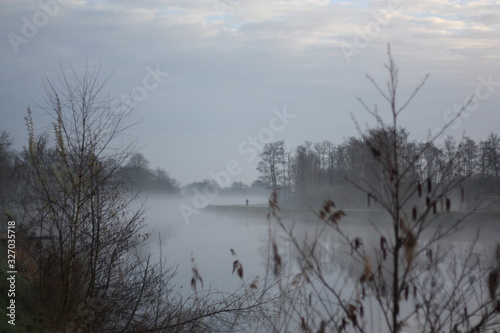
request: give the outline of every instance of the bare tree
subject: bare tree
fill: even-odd
[[[155,259],[146,251],[145,242],[150,236],[145,227],[144,206],[132,204],[136,196],[129,191],[124,183],[126,168],[121,167],[132,156],[129,165],[149,172],[147,160],[140,154],[134,155],[136,140],[126,141],[125,131],[130,127],[125,120],[130,111],[123,108],[116,110],[110,107],[109,98],[103,94],[104,83],[98,83],[99,69],[86,68],[82,76],[73,71],[69,76],[63,72],[60,83],[46,82],[47,101],[41,108],[53,119],[51,132],[38,137],[30,108],[26,117],[29,139],[24,155],[29,171],[24,209],[27,232],[38,237],[26,237],[24,246],[35,263],[30,268],[33,274],[28,274],[37,284],[39,315],[44,318],[44,326],[55,331],[82,332],[153,332],[232,331],[241,327],[251,310],[266,302],[243,289],[230,294],[194,289],[193,294],[183,297],[174,293],[170,280],[176,271],[165,266],[160,244],[160,258]],[[170,182],[168,174],[162,169],[157,169],[155,174],[160,185]]]
[[[500,138],[497,134],[490,133],[486,140],[480,142],[481,154],[481,175],[488,178],[492,179],[494,184],[492,191],[495,194],[500,197]]]
[[[99,70],[87,68],[83,76],[79,76],[73,71],[71,78],[63,74],[58,87],[47,79],[46,86],[47,99],[41,107],[52,119],[52,147],[44,140],[37,138],[30,108],[26,117],[29,134],[29,142],[24,154],[30,167],[30,201],[26,207],[31,216],[31,227],[39,236],[48,237],[50,241],[41,245],[43,254],[40,261],[41,278],[39,282],[41,295],[50,306],[46,307],[46,319],[53,328],[60,328],[73,325],[95,329],[101,328],[124,327],[138,320],[142,303],[145,299],[144,291],[153,286],[154,280],[162,277],[165,272],[148,276],[156,266],[138,252],[138,247],[145,239],[139,234],[143,228],[143,210],[131,211],[129,207],[132,199],[123,195],[123,185],[118,174],[119,168],[134,148],[135,140],[123,145],[122,136],[128,126],[125,122],[125,114],[111,109],[107,96],[102,97],[103,84],[97,82]],[[116,163],[106,163],[111,159]]]
[[[294,225],[285,224],[279,216],[276,194],[270,199],[271,215],[286,234],[296,250],[301,274],[309,276],[311,282],[306,284],[310,310],[294,306],[295,315],[302,331],[348,331],[367,332],[378,330],[385,332],[399,332],[410,327],[419,332],[473,332],[500,329],[500,273],[500,244],[491,263],[486,262],[473,246],[466,251],[467,255],[459,258],[446,251],[443,242],[461,226],[468,214],[452,215],[452,194],[460,188],[464,178],[454,175],[460,154],[451,150],[446,160],[425,167],[424,179],[416,177],[416,165],[435,148],[432,143],[441,133],[433,137],[418,150],[407,146],[401,135],[398,119],[425,82],[426,76],[407,99],[398,105],[398,70],[388,48],[389,63],[385,66],[390,76],[385,89],[367,76],[388,104],[390,121],[386,123],[376,108],[371,108],[359,98],[361,104],[377,121],[377,129],[362,134],[364,145],[377,163],[371,174],[357,170],[357,177],[349,179],[366,197],[368,206],[376,205],[381,211],[378,218],[371,218],[371,237],[356,235],[356,231],[343,224],[347,212],[336,208],[332,200],[326,201],[317,215],[323,225],[316,226],[309,241],[300,241],[294,232]],[[332,254],[330,258],[347,257],[351,262],[348,277],[342,282],[342,275],[328,273],[320,241],[331,234],[343,245],[339,248],[327,247],[325,252]],[[442,272],[445,262],[448,266],[447,274]]]
[[[308,207],[312,204],[313,194],[317,189],[319,172],[320,172],[320,159],[313,147],[313,143],[307,140],[304,144],[297,147],[293,158],[292,167],[295,185],[295,191],[299,204]]]
[[[284,141],[278,141],[274,142],[265,144],[262,151],[259,155],[261,159],[258,164],[257,169],[261,174],[259,178],[261,180],[271,189],[275,190],[278,189],[278,185],[280,184],[280,180],[283,176],[285,172],[283,168],[283,162],[285,158],[285,152]]]
[[[146,159],[142,153],[134,153],[129,159],[127,165],[126,163],[126,167],[139,171],[143,172],[147,172],[148,171],[150,166],[150,162]]]

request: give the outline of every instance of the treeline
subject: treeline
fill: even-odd
[[[150,166],[150,162],[140,153],[135,153],[129,158],[128,162],[124,165],[123,170],[127,177],[129,183],[133,189],[141,191],[146,191],[176,195],[181,193],[180,183],[169,175],[169,173],[162,168],[157,167],[153,170]]]
[[[196,193],[214,193],[217,197],[221,197],[223,199],[230,197],[238,200],[242,197],[255,197],[266,198],[269,196],[270,192],[262,182],[258,180],[254,181],[251,185],[246,184],[240,181],[233,181],[230,186],[222,187],[213,179],[205,179],[203,180],[190,183],[182,187],[183,195],[188,196],[196,195]],[[218,204],[216,199],[213,203]]]
[[[278,189],[287,204],[307,206],[319,205],[325,197],[336,198],[338,203],[347,208],[367,208],[367,196],[361,196],[354,183],[380,184],[377,189],[383,189],[384,180],[388,176],[383,174],[377,159],[382,152],[377,150],[383,143],[395,142],[400,149],[397,156],[403,167],[410,169],[406,182],[413,183],[438,182],[446,177],[463,180],[460,196],[464,196],[460,206],[452,208],[459,210],[486,209],[498,209],[500,205],[500,137],[492,132],[483,140],[477,142],[466,136],[459,142],[449,136],[439,145],[410,140],[408,131],[400,128],[394,141],[392,130],[371,129],[358,137],[351,137],[338,144],[326,140],[315,143],[307,141],[293,149],[287,150],[284,140],[266,144],[260,154],[261,159],[257,168],[260,174],[259,180],[269,189]]]
[[[207,188],[216,188],[218,194],[222,196],[247,196],[258,195],[263,196],[268,195],[269,191],[265,190],[265,184],[258,180],[249,185],[239,181],[235,181],[229,186],[221,188],[214,179],[206,179],[182,185],[163,168],[159,167],[153,168],[149,160],[141,153],[132,153],[124,162],[118,164],[116,160],[112,158],[98,161],[111,168],[116,168],[114,177],[119,177],[125,188],[134,193],[146,193],[163,194],[175,196],[192,195],[197,190],[203,192]],[[0,135],[0,205],[6,213],[6,203],[18,202],[20,198],[16,196],[16,192],[21,192],[22,185],[25,181],[29,164],[25,152],[12,149],[13,139],[9,132],[3,131]],[[42,135],[37,142],[37,150],[44,159],[51,160],[55,154],[55,149]]]
[[[121,165],[117,166],[117,174],[126,183],[129,190],[142,193],[147,192],[179,196],[184,194],[191,195],[195,189],[203,191],[207,188],[217,188],[218,195],[265,195],[264,189],[271,190],[275,189],[280,190],[283,203],[289,205],[318,206],[325,197],[335,197],[340,204],[347,208],[366,208],[366,198],[360,195],[353,182],[361,180],[365,182],[383,181],[374,152],[367,143],[381,140],[389,140],[389,133],[379,130],[371,130],[358,137],[350,137],[339,144],[326,140],[319,142],[306,141],[293,149],[287,149],[284,141],[278,141],[266,144],[260,154],[258,166],[259,178],[250,185],[237,181],[226,187],[220,188],[215,180],[209,179],[193,182],[183,186],[164,169],[159,167],[152,168],[148,159],[141,153],[134,153]],[[500,205],[500,137],[492,132],[483,140],[477,142],[466,136],[459,142],[449,136],[439,145],[431,143],[422,143],[409,139],[409,133],[404,129],[399,129],[397,141],[403,147],[400,158],[413,171],[407,182],[425,182],[429,177],[434,183],[445,177],[463,178],[464,198],[462,203],[453,209],[461,210],[484,209],[498,209]],[[11,149],[13,138],[4,130],[0,135],[0,202],[4,213],[9,202],[16,202],[16,193],[21,190],[28,165],[25,154]],[[42,138],[38,141],[38,151],[44,153],[49,160],[54,153],[53,148],[48,147],[47,141]],[[109,159],[100,162],[114,167],[116,161]]]
[[[112,158],[108,158],[104,160],[99,160],[105,167],[116,169],[112,177],[119,177],[125,184],[125,188],[133,192],[150,192],[162,194],[177,195],[181,195],[181,189],[180,182],[171,176],[165,169],[158,167],[152,168],[149,162],[142,153],[134,153],[123,163],[117,164],[116,160]],[[21,193],[27,180],[29,166],[29,162],[25,151],[17,151],[12,149],[13,139],[7,131],[0,132],[0,207],[3,209],[4,213],[8,212],[7,207],[8,205],[21,200]],[[36,143],[36,148],[39,158],[48,162],[56,156],[56,148],[50,145],[46,137],[41,136]]]

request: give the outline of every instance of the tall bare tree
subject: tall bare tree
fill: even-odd
[[[258,164],[257,169],[261,174],[259,178],[261,180],[265,183],[267,187],[274,190],[278,189],[279,184],[282,184],[281,178],[284,176],[285,172],[283,165],[285,158],[285,148],[284,141],[278,141],[265,144],[262,151],[259,155],[261,159]]]
[[[30,107],[26,119],[30,139],[23,155],[29,167],[28,187],[25,208],[31,232],[39,236],[40,241],[32,246],[33,258],[37,258],[39,271],[38,288],[43,306],[39,307],[48,327],[55,330],[70,331],[121,331],[147,328],[166,321],[169,313],[173,311],[169,298],[168,282],[173,274],[161,261],[153,261],[149,255],[142,252],[141,245],[149,236],[144,230],[144,210],[140,205],[134,210],[131,205],[134,198],[124,187],[121,167],[135,148],[136,139],[126,140],[125,131],[132,125],[127,122],[128,109],[111,109],[108,96],[103,92],[104,84],[99,82],[99,68],[86,68],[81,76],[72,69],[69,76],[63,72],[59,82],[45,81],[46,101],[39,107],[52,118],[52,132],[38,136]]]
[[[286,233],[297,254],[300,271],[297,276],[307,276],[304,293],[308,295],[305,306],[297,305],[290,308],[303,331],[400,332],[413,326],[417,332],[467,332],[492,331],[500,329],[500,243],[491,263],[483,262],[472,246],[461,259],[442,251],[443,241],[460,227],[467,215],[452,217],[452,193],[461,187],[463,178],[454,176],[454,171],[460,156],[457,152],[451,153],[446,160],[427,169],[423,181],[415,177],[415,166],[429,150],[433,151],[435,147],[432,143],[438,136],[429,138],[429,142],[422,145],[420,151],[407,148],[400,135],[399,117],[425,82],[425,78],[405,101],[398,103],[398,70],[388,48],[389,61],[386,68],[390,76],[385,89],[368,75],[369,79],[388,104],[390,122],[385,122],[377,107],[371,108],[360,99],[362,105],[377,121],[376,136],[372,130],[362,134],[364,144],[376,162],[375,172],[380,178],[371,178],[369,173],[358,171],[358,177],[350,180],[366,197],[368,206],[376,205],[381,211],[378,218],[370,218],[371,236],[360,236],[358,228],[350,229],[344,222],[345,211],[336,208],[334,201],[328,199],[317,213],[318,219],[324,223],[311,230],[313,235],[310,240],[300,241],[294,231],[294,226],[283,222],[278,213],[279,206],[274,193],[270,201],[270,215]],[[349,277],[342,283],[342,275],[329,273],[325,255],[333,260],[343,255],[350,259]],[[321,239],[336,236],[343,247],[321,246]],[[449,265],[447,275],[442,272],[446,260]]]
[[[293,169],[295,184],[295,191],[299,204],[307,207],[312,204],[311,199],[312,201],[313,193],[317,190],[318,178],[320,171],[320,158],[315,150],[314,150],[312,142],[306,141],[303,145],[299,145],[296,149],[295,155],[293,159]]]
[[[150,172],[147,161],[141,154],[134,154],[136,140],[126,141],[125,131],[131,126],[127,122],[128,109],[122,107],[116,110],[110,107],[109,98],[103,93],[104,83],[98,83],[99,69],[86,68],[81,76],[72,70],[69,76],[63,72],[59,83],[46,81],[46,102],[40,106],[52,119],[52,131],[37,136],[31,108],[25,118],[30,138],[24,154],[29,170],[27,196],[24,207],[29,234],[34,234],[40,237],[27,237],[26,246],[36,262],[31,268],[36,277],[40,314],[44,319],[44,326],[53,331],[78,332],[147,332],[230,331],[239,327],[245,317],[245,313],[263,302],[241,290],[231,295],[194,289],[194,293],[183,297],[174,293],[170,281],[175,272],[164,264],[160,248],[160,258],[154,259],[144,245],[150,234],[145,227],[144,207],[132,204],[135,197],[125,186],[123,173],[128,169],[122,167],[131,155],[131,166]],[[155,175],[160,186],[171,183],[167,172],[157,168]]]

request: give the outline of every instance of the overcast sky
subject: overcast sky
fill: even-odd
[[[209,177],[209,173],[224,170],[229,163],[234,170],[231,181],[239,180],[249,183],[257,177],[253,146],[270,139],[285,140],[288,150],[307,140],[315,142],[327,139],[338,143],[357,133],[352,117],[358,120],[362,128],[373,123],[355,98],[360,97],[369,105],[378,104],[381,114],[388,109],[364,74],[369,74],[384,85],[387,78],[383,65],[387,61],[386,50],[389,42],[400,72],[401,101],[428,72],[430,78],[401,118],[401,125],[409,130],[413,139],[425,139],[430,130],[442,127],[453,112],[453,107],[474,96],[477,102],[448,133],[456,137],[465,134],[477,140],[484,139],[489,132],[500,133],[500,1],[458,1],[438,0],[408,1],[236,0],[194,0],[104,1],[48,0],[36,1],[0,0],[0,130],[6,129],[14,136],[17,149],[25,145],[27,136],[23,119],[28,105],[33,106],[43,98],[42,77],[56,82],[61,65],[66,70],[70,64],[79,72],[85,64],[101,66],[102,80],[112,73],[106,88],[113,97],[133,94],[136,105],[131,120],[143,120],[140,124],[128,130],[127,134],[140,137],[142,152],[154,166],[161,166],[184,184]],[[42,131],[47,118],[34,108],[36,126]]]

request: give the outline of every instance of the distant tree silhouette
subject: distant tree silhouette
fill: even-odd
[[[285,158],[285,150],[284,141],[278,141],[276,142],[266,143],[264,146],[262,152],[258,155],[261,159],[258,164],[257,169],[260,173],[259,179],[265,184],[267,188],[275,190],[279,187],[280,183],[280,179],[283,177],[285,170],[283,170],[283,162]]]

